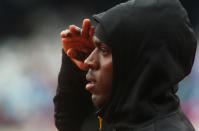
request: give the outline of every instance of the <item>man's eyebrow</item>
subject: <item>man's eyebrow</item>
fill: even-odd
[[[100,47],[102,44],[102,42],[98,40],[95,40],[94,43],[96,47]]]

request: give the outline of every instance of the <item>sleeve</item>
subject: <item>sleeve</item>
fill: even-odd
[[[89,93],[84,89],[84,87],[86,83],[85,76],[85,72],[81,71],[70,59],[65,53],[63,49],[62,50],[62,63],[60,71],[58,77],[58,84],[56,94],[54,98],[54,102],[55,112],[54,116],[55,118],[55,124],[58,130],[61,131],[79,131],[81,127],[83,122],[91,111],[93,110],[93,105],[90,99],[91,98]]]

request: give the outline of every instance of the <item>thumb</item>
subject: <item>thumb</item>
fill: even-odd
[[[85,53],[81,51],[71,48],[69,50],[68,48],[67,54],[69,57],[75,59],[79,61],[84,61],[85,59],[88,55],[88,53]]]
[[[70,58],[74,58],[78,55],[77,54],[74,49],[70,48],[69,50],[68,48],[66,55],[67,53],[67,57],[68,55]]]

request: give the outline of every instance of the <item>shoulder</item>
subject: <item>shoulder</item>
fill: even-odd
[[[183,109],[178,109],[176,112],[172,113],[167,116],[160,119],[156,120],[155,125],[156,130],[159,131],[159,130],[164,131],[195,131],[195,130],[192,125],[191,123],[185,114],[182,110]]]
[[[185,114],[182,110],[183,109],[178,109],[177,111],[170,113],[166,115],[160,117],[154,120],[153,121],[151,124],[146,124],[145,126],[141,126],[135,130],[138,131],[195,131],[195,130],[191,123]]]

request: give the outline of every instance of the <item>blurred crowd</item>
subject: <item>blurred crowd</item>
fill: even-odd
[[[114,0],[107,1],[103,0],[99,1],[93,1],[89,0],[81,1],[75,0],[71,1],[61,0],[58,1],[54,0],[45,0],[41,1],[37,0],[0,0],[0,30],[1,28],[0,35],[0,131],[31,131],[35,130],[42,131],[56,131],[53,115],[54,111],[53,102],[53,97],[55,94],[57,83],[57,78],[61,63],[61,40],[59,35],[61,31],[67,28],[71,24],[75,24],[79,26],[84,18],[91,18],[92,14],[98,13],[107,9],[118,3],[126,1],[124,0],[112,1]],[[179,90],[178,94],[182,101],[181,102],[183,108],[196,129],[199,131],[199,74],[199,49],[198,47],[193,69],[190,75],[183,80],[179,85]],[[199,12],[198,3],[194,3],[187,0],[181,0],[189,15],[198,39],[199,41],[199,15],[195,12]]]

